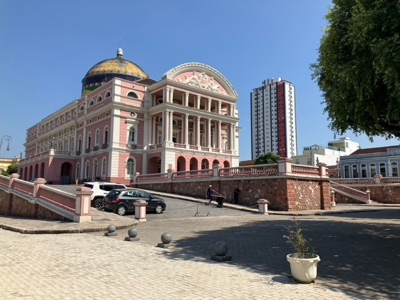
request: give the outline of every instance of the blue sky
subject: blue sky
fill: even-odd
[[[293,83],[296,87],[297,103],[298,153],[302,154],[302,148],[314,144],[326,146],[327,142],[335,139],[333,132],[328,128],[329,121],[323,111],[321,92],[311,77],[310,64],[316,61],[319,43],[326,25],[324,18],[331,2],[327,0],[247,0],[214,0],[192,1],[177,0],[115,1],[104,0],[68,1],[40,0],[35,1],[3,0],[0,4],[0,87],[1,92],[0,127],[0,136],[9,135],[12,139],[9,152],[4,142],[0,152],[0,157],[14,157],[24,150],[27,129],[68,103],[80,97],[81,80],[92,66],[102,60],[115,57],[117,48],[122,45],[125,58],[135,62],[155,80],[160,80],[163,74],[171,68],[186,62],[201,62],[218,70],[231,82],[239,95],[240,133],[240,160],[251,160],[250,93],[253,88],[260,86],[265,79],[279,77]],[[377,138],[371,144],[365,135],[356,137],[350,132],[345,135],[360,143],[363,148],[398,145],[400,141]]]

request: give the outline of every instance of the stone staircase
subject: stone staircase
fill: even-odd
[[[349,187],[349,186],[330,181],[331,189],[333,191],[337,193],[351,198],[364,203],[369,204],[373,203],[373,202],[370,198],[370,194],[369,189],[365,192]]]

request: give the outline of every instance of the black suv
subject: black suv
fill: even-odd
[[[146,192],[140,190],[132,189],[115,189],[110,192],[104,197],[104,210],[114,212],[120,215],[124,215],[128,212],[135,212],[135,207],[134,203],[138,200],[144,200],[147,202],[146,211],[154,212],[158,214],[163,212],[166,208],[166,204],[164,199],[154,196]]]
[[[99,209],[103,209],[103,200],[104,196],[114,189],[121,189],[126,188],[126,186],[122,184],[106,182],[85,182],[83,186],[89,188],[93,191],[91,197],[91,205]]]

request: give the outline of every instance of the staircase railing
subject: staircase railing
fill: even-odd
[[[343,195],[354,199],[365,203],[369,204],[372,202],[370,198],[370,191],[368,190],[365,192],[352,188],[346,185],[340,184],[333,181],[330,181],[331,189],[336,192]]]

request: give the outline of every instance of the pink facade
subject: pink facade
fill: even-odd
[[[46,178],[47,182],[68,184],[88,180],[103,180],[130,184],[137,174],[166,173],[168,169],[179,171],[210,169],[215,164],[226,167],[234,167],[239,165],[239,141],[238,112],[236,106],[238,98],[232,86],[222,74],[207,65],[196,63],[187,63],[179,66],[167,72],[159,82],[149,79],[128,80],[122,76],[115,75],[111,80],[101,83],[100,87],[94,88],[79,99],[70,103],[27,130],[27,137],[25,153],[26,158],[21,160],[19,172],[22,179],[29,180],[39,177]],[[84,81],[86,89],[91,86],[93,79]]]

